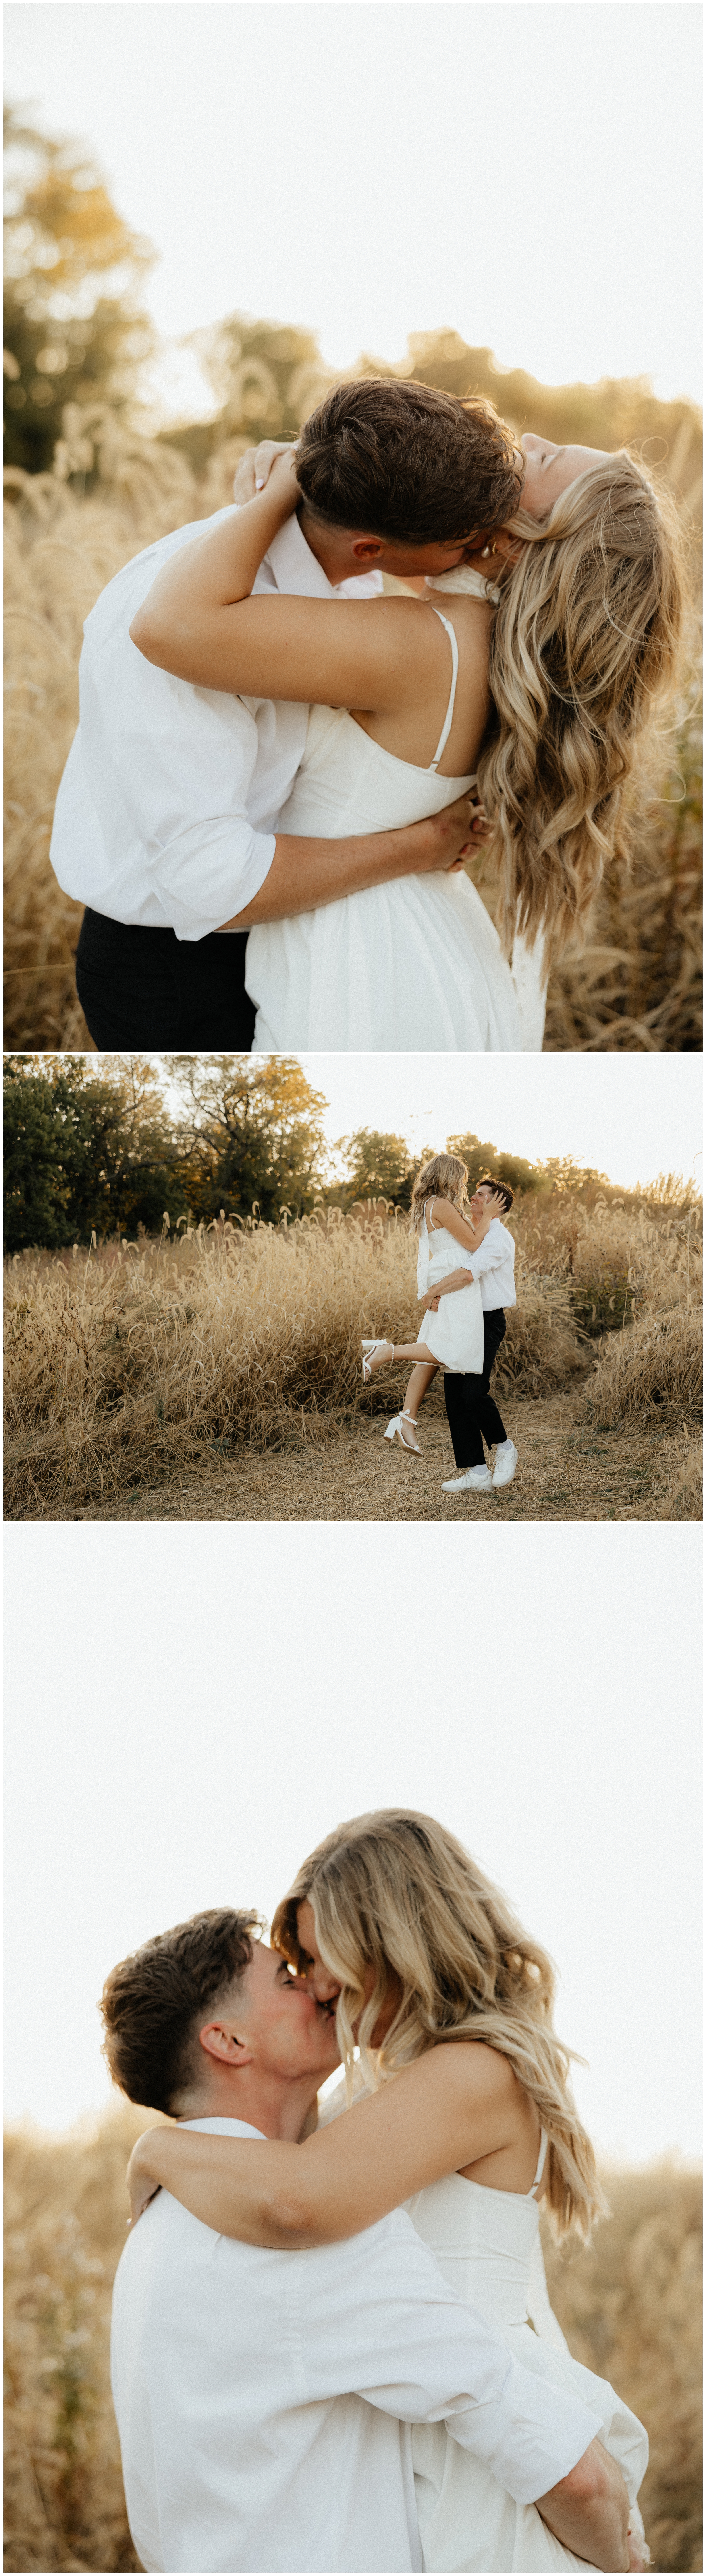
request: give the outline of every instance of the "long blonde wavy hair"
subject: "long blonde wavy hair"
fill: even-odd
[[[622,449],[581,475],[565,490],[543,523],[520,509],[507,527],[523,544],[519,560],[499,571],[487,565],[501,592],[490,636],[489,676],[494,710],[477,769],[479,791],[495,833],[488,854],[499,870],[501,897],[500,933],[508,956],[517,930],[532,944],[542,932],[548,961],[560,954],[571,932],[581,929],[606,866],[617,858],[629,859],[655,756],[646,759],[645,731],[658,705],[675,686],[684,611],[683,541],[674,501],[634,456]],[[434,584],[453,590],[453,571]]]
[[[409,1222],[410,1231],[415,1234],[421,1232],[425,1202],[435,1197],[446,1198],[469,1224],[473,1224],[467,1193],[468,1169],[459,1158],[451,1155],[436,1154],[422,1165],[413,1186]]]
[[[504,1898],[454,1836],[430,1816],[396,1808],[359,1816],[329,1834],[306,1860],[272,1920],[271,1939],[297,1969],[303,1967],[296,1908],[307,1899],[313,1908],[319,1950],[332,1976],[341,1980],[336,2023],[349,2104],[353,2096],[354,2046],[359,2046],[361,2071],[372,2090],[439,2042],[464,2038],[486,2042],[506,2057],[548,2134],[546,2205],[558,2236],[574,2229],[588,2239],[593,2219],[605,2209],[591,2143],[579,2119],[567,2081],[573,2053],[559,2041],[552,2026],[556,1975],[547,1953],[526,1935]],[[372,2031],[391,1993],[396,2009],[382,2046],[371,2051]],[[371,1996],[364,2002],[365,1978],[372,1965],[375,1973]]]

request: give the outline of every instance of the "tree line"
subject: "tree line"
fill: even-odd
[[[5,122],[7,172],[6,273],[4,317],[6,464],[32,474],[61,466],[70,479],[92,477],[96,469],[90,440],[81,441],[81,419],[102,403],[126,417],[139,401],[140,372],[154,348],[154,329],[144,310],[144,287],[155,253],[114,208],[102,174],[82,147],[44,137],[11,108]],[[669,479],[695,510],[700,489],[700,417],[688,400],[662,403],[638,380],[605,380],[598,385],[544,386],[523,369],[499,370],[488,347],[471,347],[453,328],[409,335],[407,357],[398,368],[365,351],[347,374],[400,375],[460,395],[471,391],[491,398],[516,432],[539,423],[552,438],[609,447],[638,439],[656,462],[668,462]],[[338,375],[327,367],[315,335],[304,329],[235,313],[191,338],[213,392],[214,418],[161,433],[165,442],[184,451],[197,474],[226,440],[292,437]]]
[[[58,1251],[76,1241],[160,1233],[166,1213],[173,1229],[225,1217],[278,1223],[285,1208],[293,1218],[309,1214],[321,1201],[346,1209],[369,1199],[382,1199],[402,1210],[408,1208],[420,1158],[402,1135],[364,1128],[337,1142],[332,1155],[324,1133],[325,1100],[306,1078],[296,1057],[239,1055],[164,1056],[158,1070],[149,1057],[70,1055],[7,1055],[4,1068],[5,1188],[5,1249],[9,1255],[34,1246]],[[558,1163],[535,1165],[469,1133],[447,1141],[468,1162],[471,1180],[484,1170],[496,1173],[522,1192],[571,1185],[572,1167]],[[427,1150],[441,1149],[446,1140],[431,1138]],[[573,1173],[574,1184],[599,1176]]]

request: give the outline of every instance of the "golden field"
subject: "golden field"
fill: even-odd
[[[22,1252],[6,1262],[6,1509],[10,1517],[67,1516],[103,1501],[119,1512],[146,1481],[163,1485],[208,1455],[232,1463],[246,1452],[325,1451],[341,1428],[390,1412],[408,1373],[403,1364],[361,1387],[361,1337],[380,1333],[401,1343],[416,1332],[416,1246],[403,1219],[384,1202],[368,1202],[347,1213],[323,1206],[310,1218],[272,1225],[218,1221],[169,1241],[114,1242],[61,1254]],[[546,1399],[567,1386],[576,1388],[583,1420],[597,1429],[655,1425],[669,1452],[670,1496],[655,1507],[655,1516],[694,1517],[700,1513],[697,1439],[701,1378],[699,1206],[658,1191],[612,1200],[590,1186],[586,1192],[518,1197],[509,1221],[515,1238],[518,1294],[493,1378],[499,1395]]]
[[[6,536],[8,691],[6,706],[7,813],[6,836],[6,1045],[22,1049],[91,1047],[75,991],[73,962],[82,908],[60,891],[48,858],[55,796],[78,718],[78,666],[84,620],[104,586],[128,559],[169,531],[226,504],[231,497],[233,469],[246,440],[234,437],[217,449],[199,476],[178,448],[131,436],[106,411],[83,420],[74,406],[51,472],[32,476],[10,469]],[[691,1050],[700,1048],[700,741],[697,682],[688,677],[656,764],[661,788],[641,833],[631,872],[616,866],[596,900],[584,948],[569,950],[551,978],[545,1046],[551,1049]],[[473,872],[491,914],[495,907],[495,888],[482,857]],[[97,460],[100,478],[83,498],[75,478]],[[679,480],[679,435],[672,460]]]
[[[131,2144],[153,2117],[124,2105],[65,2142],[17,2132],[7,2139],[7,2403],[6,2564],[9,2571],[138,2569],[128,2530],[109,2382],[109,2318],[112,2281],[124,2240],[127,2208],[123,2174]],[[655,2570],[700,2570],[699,2454],[700,2192],[697,2175],[669,2166],[605,2177],[613,2213],[597,2231],[594,2249],[567,2259],[545,2243],[550,2295],[575,2356],[611,2380],[648,2427],[652,2455],[641,2501]]]

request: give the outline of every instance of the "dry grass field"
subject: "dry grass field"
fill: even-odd
[[[294,1223],[202,1226],[173,1242],[118,1243],[65,1254],[19,1253],[6,1263],[6,1510],[9,1518],[70,1517],[95,1511],[119,1518],[156,1494],[168,1516],[209,1467],[230,1517],[241,1474],[258,1469],[255,1494],[271,1500],[265,1517],[319,1517],[315,1503],[328,1493],[331,1516],[349,1517],[358,1464],[368,1482],[362,1517],[429,1517],[459,1506],[438,1493],[442,1474],[451,1471],[437,1385],[428,1404],[422,1461],[390,1455],[377,1436],[400,1400],[407,1372],[400,1364],[363,1390],[360,1371],[361,1336],[376,1332],[402,1342],[416,1329],[415,1248],[404,1221],[380,1201],[347,1214],[331,1208]],[[653,1197],[626,1203],[592,1192],[517,1200],[513,1211],[518,1293],[495,1373],[499,1402],[514,1410],[529,1403],[536,1423],[549,1403],[558,1402],[562,1449],[523,1490],[520,1478],[504,1499],[524,1517],[623,1517],[646,1504],[648,1517],[697,1517],[696,1441],[701,1381],[699,1209]],[[596,1503],[595,1462],[613,1433],[620,1470],[617,1493]],[[572,1466],[594,1459],[572,1509]],[[303,1481],[309,1510],[290,1510]],[[473,1497],[475,1507],[499,1509],[494,1497]],[[335,1508],[335,1479],[340,1470],[341,1512]]]
[[[19,1049],[91,1047],[75,992],[73,963],[82,908],[60,892],[48,856],[55,797],[78,717],[77,673],[84,620],[102,588],[126,561],[167,532],[229,501],[234,463],[245,442],[240,437],[218,450],[199,479],[178,450],[127,436],[106,413],[76,424],[51,473],[31,476],[10,470],[6,533],[8,694],[6,705],[7,818],[6,837],[6,1044]],[[551,981],[545,1045],[550,1049],[700,1049],[700,738],[696,681],[691,677],[663,743],[661,794],[642,833],[631,875],[616,867],[596,901],[585,948],[568,952]],[[65,477],[96,453],[101,479],[85,497]],[[496,896],[482,859],[473,871],[491,913]]]
[[[7,2373],[6,2568],[13,2571],[138,2569],[126,2521],[118,2445],[109,2390],[109,2316],[112,2279],[124,2240],[127,2208],[123,2177],[129,2148],[150,2117],[124,2105],[85,2134],[64,2142],[15,2133],[7,2140]],[[668,2167],[606,2178],[613,2215],[600,2227],[592,2253],[577,2252],[569,2263],[546,2244],[550,2294],[568,2341],[579,2359],[610,2379],[647,2425],[653,2455],[641,2499],[655,2570],[700,2570],[699,2457],[700,2190],[697,2176]]]

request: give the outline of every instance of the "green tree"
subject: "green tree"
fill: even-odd
[[[153,1066],[141,1058],[104,1058],[98,1075],[95,1057],[9,1056],[5,1060],[5,1246],[9,1253],[36,1245],[56,1250],[73,1241],[137,1231],[160,1232],[165,1210],[173,1223],[188,1210],[179,1165],[179,1146],[162,1102]]]
[[[239,1055],[173,1056],[164,1060],[183,1107],[178,1126],[183,1187],[193,1216],[208,1221],[223,1207],[227,1215],[249,1216],[256,1205],[263,1220],[277,1222],[284,1206],[295,1216],[309,1212],[321,1194],[324,1148],[323,1119],[325,1100],[307,1081],[296,1058]]]
[[[76,145],[48,140],[10,110],[5,119],[7,206],[5,222],[6,279],[4,309],[6,464],[32,472],[48,470],[61,433],[63,407],[69,404],[85,409],[103,401],[120,412],[133,392],[137,368],[153,348],[152,326],[139,308],[139,291],[154,253],[115,210],[99,172]]]
[[[324,364],[316,337],[310,331],[256,320],[236,312],[216,325],[192,335],[191,343],[213,388],[220,409],[215,420],[163,435],[186,452],[195,471],[224,440],[238,435],[253,444],[263,438],[294,439],[301,424],[314,409],[337,375]]]
[[[488,1172],[507,1182],[513,1190],[525,1193],[537,1191],[546,1186],[542,1168],[520,1157],[497,1150],[494,1144],[482,1141],[472,1134],[448,1137],[448,1150],[467,1163],[469,1178],[469,1193],[482,1173]]]
[[[683,397],[667,403],[654,396],[644,379],[602,379],[600,383],[546,386],[522,369],[500,369],[490,348],[471,348],[457,331],[446,329],[409,335],[407,359],[394,372],[408,379],[457,394],[474,393],[491,398],[500,414],[516,432],[535,429],[561,443],[575,443],[612,449],[635,440],[643,447],[646,458],[665,467],[669,481],[694,513],[701,508],[701,416],[696,405]],[[362,359],[361,372],[390,374],[391,370],[381,361]]]
[[[349,1207],[359,1200],[382,1197],[401,1207],[410,1206],[412,1189],[419,1158],[411,1155],[408,1141],[400,1135],[362,1128],[347,1140],[339,1139],[337,1149],[344,1153],[348,1166],[345,1180],[337,1194],[344,1206]]]

